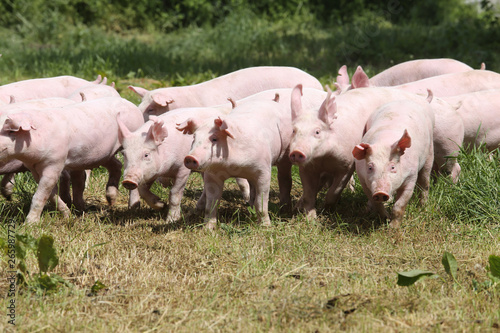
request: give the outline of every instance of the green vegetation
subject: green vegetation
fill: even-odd
[[[181,332],[206,331],[272,332],[377,331],[493,331],[500,326],[500,297],[498,285],[498,258],[500,254],[499,151],[488,154],[480,148],[459,153],[462,174],[457,186],[441,175],[432,184],[428,203],[421,208],[414,199],[409,203],[401,231],[391,230],[375,216],[365,214],[366,198],[358,182],[353,192],[345,191],[336,211],[319,210],[318,219],[310,222],[301,215],[279,216],[277,180],[272,183],[270,210],[273,227],[263,228],[253,222],[252,211],[244,203],[234,182],[229,183],[219,210],[219,229],[211,234],[202,229],[203,218],[195,214],[195,203],[201,193],[201,177],[192,174],[183,199],[183,220],[175,224],[165,224],[166,211],[144,207],[132,212],[127,207],[127,194],[123,187],[116,207],[107,207],[104,191],[107,175],[103,169],[94,170],[85,195],[87,212],[65,219],[48,204],[39,225],[22,224],[36,186],[29,174],[17,175],[13,201],[0,200],[0,247],[4,250],[9,242],[9,222],[15,221],[17,269],[24,277],[16,288],[16,323],[18,332],[133,332],[140,331]],[[181,1],[138,0],[133,2],[92,0],[0,1],[0,84],[30,78],[68,74],[93,79],[99,73],[116,82],[121,95],[137,103],[139,99],[125,87],[130,84],[150,88],[196,83],[243,67],[259,65],[289,65],[303,68],[329,85],[343,63],[352,71],[360,64],[371,75],[395,63],[415,58],[452,57],[477,68],[484,61],[489,69],[500,70],[500,27],[489,1],[482,1],[481,13],[458,0],[420,1],[418,7],[391,1],[360,0],[346,1],[297,0],[259,1],[234,0],[222,1],[189,0]],[[398,285],[397,272],[412,278],[444,270],[454,283],[443,283],[443,279],[427,278],[405,288]],[[0,280],[0,308],[7,309],[9,282]],[[293,202],[297,201],[302,192],[298,171],[294,169]],[[4,314],[0,318],[0,331],[14,331]],[[169,190],[155,184],[153,191],[166,201]],[[0,271],[8,271],[8,256],[2,251]],[[325,195],[319,194],[319,208]]]
[[[0,84],[24,78],[72,74],[91,79],[97,74],[104,74],[115,81],[131,78],[153,78],[161,81],[161,85],[190,83],[246,67],[260,65],[292,65],[306,70],[329,83],[341,65],[346,64],[353,71],[358,64],[364,66],[372,74],[393,64],[412,59],[421,58],[451,57],[465,62],[477,69],[483,61],[492,70],[500,69],[500,29],[495,10],[488,1],[482,1],[482,12],[459,1],[425,1],[414,7],[401,2],[360,0],[335,2],[314,0],[306,1],[250,1],[238,0],[209,2],[204,0],[176,1],[142,0],[133,2],[88,0],[25,1],[0,1],[0,53],[4,54],[0,61]]]

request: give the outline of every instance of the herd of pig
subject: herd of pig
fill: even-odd
[[[50,199],[65,217],[69,216],[71,205],[82,212],[86,206],[83,196],[89,170],[103,165],[110,173],[105,193],[109,204],[115,203],[123,167],[123,186],[130,191],[129,208],[139,207],[141,198],[153,209],[162,209],[165,203],[149,190],[155,181],[170,187],[167,223],[181,219],[181,203],[184,189],[191,171],[201,172],[204,180],[203,192],[196,206],[198,210],[204,211],[206,228],[213,229],[217,224],[217,211],[225,180],[235,177],[245,200],[253,206],[262,225],[271,225],[268,209],[272,165],[277,167],[281,209],[291,211],[292,164],[298,164],[303,193],[294,208],[312,218],[316,217],[316,196],[322,188],[327,187],[325,206],[335,205],[355,170],[368,200],[368,208],[389,220],[392,227],[399,227],[416,185],[420,187],[420,202],[424,203],[428,195],[431,171],[446,173],[456,184],[461,173],[456,157],[460,147],[485,145],[491,151],[500,145],[500,74],[482,68],[476,70],[461,62],[451,59],[421,59],[398,64],[370,78],[359,66],[350,80],[345,65],[341,68],[335,83],[336,91],[325,90],[316,78],[294,67],[255,67],[243,69],[196,85],[149,90],[132,86],[128,87],[143,98],[139,107],[123,98],[100,77],[93,82],[70,76],[25,80],[0,86],[0,156],[1,192],[7,199],[11,197],[15,173],[29,170],[38,184],[26,219],[27,223],[38,222],[45,204]],[[386,210],[386,203],[393,198],[394,204],[390,216]],[[122,151],[124,166],[116,156],[117,151]]]

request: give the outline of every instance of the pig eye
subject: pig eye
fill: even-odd
[[[373,163],[369,163],[368,165],[368,169],[369,171],[373,171],[374,167]]]
[[[216,143],[217,141],[217,137],[214,136],[210,138],[210,140],[212,143]]]

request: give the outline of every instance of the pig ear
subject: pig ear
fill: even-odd
[[[176,124],[176,129],[179,131],[183,132],[183,134],[192,134],[196,131],[199,126],[196,121],[192,118],[188,118],[187,120],[179,124]]]
[[[218,118],[214,119],[214,123],[220,130],[222,132],[233,139],[234,139],[234,135],[232,134],[232,130],[226,120],[222,120],[219,116]]]
[[[139,87],[135,87],[130,85],[128,88],[133,91],[141,97],[144,97],[149,91],[143,88]]]
[[[124,139],[130,136],[131,134],[130,130],[127,127],[122,121],[120,117],[120,113],[119,111],[116,117],[118,125],[118,137],[120,144],[123,144]]]
[[[328,125],[330,125],[337,117],[336,112],[337,114],[337,107],[335,95],[333,95],[331,90],[328,87],[328,93],[326,98],[320,107],[318,115],[319,119],[326,123]]]
[[[28,114],[22,113],[18,113],[16,114],[12,114],[7,117],[3,126],[3,130],[6,131],[12,131],[16,132],[21,131],[29,131],[32,129],[36,130],[36,128],[33,124],[31,118]]]
[[[368,87],[370,86],[369,79],[365,72],[363,70],[361,66],[358,66],[355,73],[352,78],[352,88],[354,89],[359,88]]]
[[[107,79],[108,81],[107,77],[104,77],[102,81],[103,82],[101,82],[98,84],[107,85]]]
[[[406,129],[405,130],[403,134],[403,135],[398,142],[397,141],[396,147],[399,153],[399,155],[403,155],[406,149],[411,147],[411,138],[408,133]]]
[[[275,93],[275,96],[273,100],[274,102],[279,103],[280,97],[279,93]]]
[[[486,68],[486,64],[483,62],[482,61],[480,68],[480,70],[485,70]]]
[[[162,93],[155,93],[151,96],[154,102],[163,107],[165,107],[174,102],[175,101]]]
[[[349,86],[349,78],[346,65],[343,65],[339,70],[335,85],[338,89],[338,90],[342,91],[348,88]]]
[[[227,98],[227,99],[231,104],[232,105],[232,109],[234,109],[237,105],[235,101],[230,97]]]
[[[153,123],[148,132],[146,138],[146,140],[152,140],[157,146],[161,144],[166,137],[168,137],[168,133],[167,129],[163,126],[165,121],[158,119],[158,117],[154,117],[149,119],[153,121]]]
[[[432,91],[429,89],[427,89],[428,95],[426,99],[429,104],[432,102],[434,96],[433,95]]]
[[[352,153],[355,159],[356,158],[357,160],[361,160],[366,158],[367,154],[369,154],[370,145],[366,143],[361,143],[360,145],[356,145],[353,150]]]
[[[91,83],[98,84],[102,81],[102,76],[99,74],[96,79],[96,80]]]
[[[299,84],[293,88],[291,95],[291,105],[292,121],[294,121],[300,114],[302,110],[301,96],[304,94],[302,92],[303,88],[302,84]]]

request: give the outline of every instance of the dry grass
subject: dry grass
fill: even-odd
[[[300,215],[290,218],[281,218],[275,215],[273,228],[262,228],[254,223],[234,184],[229,184],[222,207],[220,228],[212,235],[199,226],[203,220],[192,213],[200,188],[199,177],[193,175],[184,198],[185,220],[175,225],[164,225],[165,211],[156,212],[144,207],[135,213],[127,210],[125,191],[117,207],[107,208],[103,188],[105,174],[95,173],[86,197],[91,209],[82,216],[64,220],[56,213],[46,211],[39,226],[20,226],[18,232],[37,236],[43,233],[53,235],[60,254],[60,263],[54,271],[75,285],[64,289],[57,293],[41,297],[24,291],[16,296],[18,332],[142,331],[177,332],[209,331],[270,332],[292,331],[309,332],[336,331],[495,331],[500,323],[500,297],[495,289],[473,291],[472,280],[485,281],[488,255],[500,252],[498,221],[482,226],[433,217],[432,207],[410,207],[402,230],[398,233],[377,224],[375,220],[362,214],[364,198],[360,187],[353,193],[346,193],[337,213],[324,212],[316,222],[307,221]],[[427,269],[437,272],[446,280],[428,278],[411,287],[396,286],[396,272],[416,268]],[[459,263],[458,286],[448,279],[440,263],[443,251],[453,252]],[[89,290],[97,279],[108,286],[93,296]],[[6,211],[15,211],[20,204],[3,203]],[[0,284],[0,295],[6,295],[7,284],[3,279]],[[0,322],[1,331],[11,330],[5,319]],[[34,257],[29,262],[31,271],[37,271]],[[0,303],[5,310],[8,299],[3,297]],[[157,187],[158,191],[165,197],[167,191]],[[295,184],[294,193],[300,193],[300,186]]]

